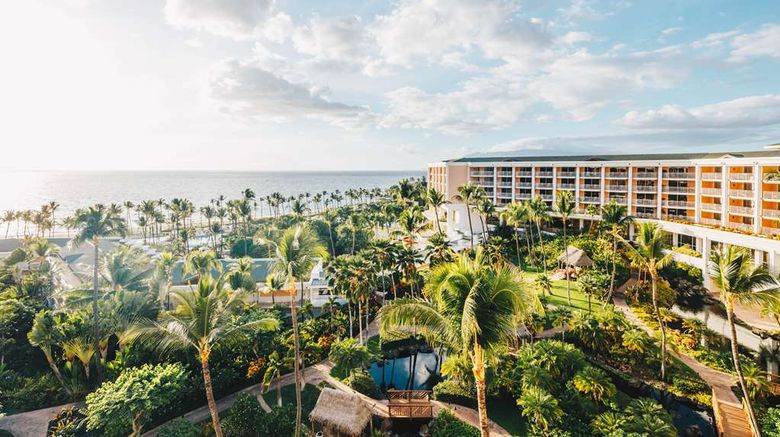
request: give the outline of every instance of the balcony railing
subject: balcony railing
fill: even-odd
[[[689,187],[670,186],[666,186],[665,188],[664,186],[664,192],[669,193],[674,193],[691,194],[695,193],[695,188]]]
[[[751,198],[754,196],[754,192],[751,190],[729,190],[729,195],[732,197]]]
[[[476,172],[471,172],[468,174],[472,177],[494,177],[494,173],[492,172],[484,172],[474,171]]]
[[[658,175],[658,172],[639,171],[635,173],[635,178],[640,179],[657,179]]]
[[[601,187],[600,184],[585,184],[581,185],[581,187],[583,190],[594,191],[600,191]]]
[[[707,218],[701,218],[699,223],[712,226],[720,226],[723,222],[719,219]]]
[[[747,232],[753,232],[754,228],[755,227],[751,224],[737,223],[731,222],[727,222],[726,226],[731,228],[736,229]]]
[[[728,210],[731,213],[742,215],[754,215],[755,211],[756,210],[752,207],[736,206],[729,206]]]
[[[557,188],[562,189],[574,189],[576,188],[576,184],[568,183],[559,183],[558,185],[557,183]]]
[[[546,201],[552,201],[553,199],[553,195],[551,194],[541,194],[539,197]]]
[[[532,187],[532,183],[530,182],[517,182],[515,186],[518,188],[530,188]]]
[[[607,174],[606,172],[606,177],[612,179],[623,179],[627,178],[628,174],[627,172],[608,172]]]
[[[681,214],[663,214],[661,219],[668,220],[673,220],[691,222],[695,219],[694,218],[690,216]]]
[[[618,204],[621,205],[627,205],[627,198],[625,197],[611,197],[607,199],[607,202],[611,202],[613,201]]]
[[[764,199],[773,200],[780,200],[780,192],[778,191],[764,191],[763,193],[763,197]]]
[[[722,180],[722,176],[723,176],[721,172],[703,172],[702,175],[702,179],[705,180]]]
[[[780,218],[780,210],[773,210],[766,209],[762,210],[762,215],[763,217],[776,218]]]
[[[729,178],[730,180],[739,181],[751,181],[755,178],[754,177],[753,173],[731,173],[729,174]]]
[[[650,186],[640,185],[635,187],[635,191],[639,192],[643,192],[652,193],[657,192],[657,187],[655,186]]]
[[[504,187],[511,188],[512,186],[512,185],[511,181],[499,181],[497,184],[498,187]]]
[[[637,213],[633,215],[638,218],[653,219],[657,218],[657,214],[653,213],[641,212],[637,212]]]
[[[663,177],[669,179],[693,179],[695,178],[695,174],[688,172],[664,172]]]
[[[551,171],[536,171],[536,176],[541,177],[551,177],[553,176],[553,172]]]
[[[657,200],[653,199],[635,199],[634,203],[639,206],[649,206],[656,207],[658,203]]]
[[[599,204],[601,201],[599,197],[584,197],[580,199],[580,203],[597,204]]]
[[[496,196],[498,198],[507,199],[511,199],[512,197],[511,191],[510,193],[504,192],[498,192]]]
[[[520,171],[516,172],[516,174],[517,177],[530,177],[532,176],[532,172],[530,171]]]
[[[663,206],[672,207],[691,208],[695,208],[695,204],[694,202],[682,201],[671,200],[667,200],[663,202]]]
[[[557,173],[558,177],[576,177],[576,171],[558,171]]]
[[[701,209],[705,211],[716,212],[721,212],[722,210],[722,206],[724,205],[712,203],[702,203],[701,205]]]
[[[721,196],[723,192],[722,188],[702,188],[700,192],[704,195],[708,195]]]
[[[600,171],[596,172],[592,171],[583,171],[581,176],[585,178],[599,178],[601,177],[601,173]]]
[[[530,193],[518,193],[516,196],[517,199],[524,200],[530,200],[532,197]]]
[[[762,233],[762,234],[769,235],[780,235],[780,228],[770,227],[766,227],[766,226],[761,229]]]
[[[536,186],[538,188],[544,189],[544,188],[548,189],[552,189],[553,188],[553,184],[551,183],[537,183]]]
[[[627,185],[619,185],[615,184],[613,185],[606,185],[606,189],[607,191],[620,192],[626,192],[627,190]]]

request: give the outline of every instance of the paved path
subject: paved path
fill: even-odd
[[[718,408],[722,419],[718,425],[723,435],[730,437],[750,436],[748,421],[745,413],[742,409],[741,403],[734,393],[731,388],[735,382],[734,376],[711,368],[701,363],[687,355],[667,348],[668,353],[678,359],[698,374],[712,389],[715,396],[714,409]],[[655,338],[656,333],[636,316],[627,304],[624,295],[625,290],[636,283],[635,278],[631,278],[618,289],[613,297],[615,307],[624,313],[628,319]],[[747,434],[743,433],[747,428]]]
[[[16,437],[40,437],[46,435],[49,421],[62,409],[68,407],[82,405],[80,404],[66,404],[27,412],[4,417],[0,417],[0,429],[6,430],[10,432]]]

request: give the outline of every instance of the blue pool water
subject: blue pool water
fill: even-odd
[[[369,372],[381,389],[385,390],[389,388],[393,388],[401,390],[406,389],[409,381],[410,369],[410,361],[414,358],[411,356],[384,360],[384,365],[380,362],[376,362],[371,365]],[[436,354],[432,353],[419,353],[417,356],[417,362],[414,372],[414,384],[412,389],[419,390],[430,389],[428,382],[436,371]]]

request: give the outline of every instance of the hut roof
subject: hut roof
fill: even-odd
[[[567,253],[568,255],[568,265],[576,267],[589,267],[593,265],[593,262],[583,250],[571,245],[567,247],[565,252],[560,255],[557,259],[560,262],[566,264],[567,262]]]
[[[316,405],[309,415],[310,420],[320,424],[325,427],[336,431],[340,434],[352,436],[359,436],[370,422],[372,416],[371,412],[361,398],[357,395],[329,388],[324,388],[321,392]]]

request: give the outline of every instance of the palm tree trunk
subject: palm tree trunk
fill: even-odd
[[[614,292],[615,281],[616,275],[617,247],[617,239],[613,234],[613,243],[612,266],[609,293],[604,305],[605,306],[611,302],[612,296]]]
[[[543,244],[544,244],[539,221],[536,221],[536,226],[539,238],[539,245],[541,249],[542,253],[543,269],[544,273],[547,274],[546,263],[546,255],[545,253]]]
[[[466,208],[466,212],[468,220],[470,235],[470,246],[473,250],[474,243],[473,234],[473,229],[470,211],[470,206],[468,202],[465,202]]]
[[[732,299],[729,295],[726,300],[727,317],[731,336],[731,351],[734,364],[737,375],[742,392],[748,418],[752,425],[752,427],[756,432],[756,437],[761,437],[760,428],[758,425],[750,396],[747,389],[746,382],[741,367],[739,354],[736,328],[734,320],[733,303]]]
[[[486,393],[485,370],[484,363],[482,359],[483,355],[482,351],[475,347],[473,362],[473,369],[472,369],[475,379],[477,394],[478,412],[480,427],[480,431],[481,437],[489,437],[489,425],[487,413],[486,398]]]
[[[666,356],[666,333],[665,328],[658,305],[657,298],[657,274],[652,271],[650,272],[652,285],[652,301],[657,322],[658,322],[661,333],[661,380],[665,382],[666,366],[665,360]]]
[[[516,249],[517,263],[518,266],[520,266],[520,251],[519,246],[518,227],[514,225],[514,237]]]
[[[98,382],[100,381],[102,374],[100,366],[100,347],[99,342],[100,338],[99,315],[98,307],[99,289],[99,279],[98,275],[99,261],[99,241],[97,237],[92,240],[94,247],[93,287],[92,305],[93,327],[93,332],[94,336],[93,340],[93,344],[95,351],[95,358]]]
[[[362,306],[360,301],[359,299],[357,303],[358,309],[358,326],[359,330],[358,335],[359,339],[359,343],[362,347],[363,343],[362,321]]]
[[[531,230],[529,230],[529,226],[524,226],[524,234],[527,247],[528,251],[528,256],[532,259],[533,259],[533,255],[532,251],[533,241],[532,242],[533,235]]]
[[[564,216],[563,220],[563,239],[565,250],[565,260],[566,264],[565,269],[566,282],[567,292],[567,297],[568,305],[571,306],[571,295],[570,284],[569,263],[569,259],[567,239],[567,220]],[[589,312],[590,310],[590,295],[589,297]]]
[[[486,221],[480,214],[480,221],[482,228],[482,234],[483,242],[486,243],[487,243],[488,238],[487,236]]]
[[[59,369],[53,359],[50,351],[44,351],[45,356],[48,363],[53,372],[67,394],[71,397],[73,396],[73,392],[70,389],[66,384],[63,378]]]
[[[439,219],[438,212],[438,207],[436,206],[434,206],[435,219],[436,221],[438,231],[440,234],[442,233]]]
[[[300,344],[297,315],[297,308],[295,294],[294,277],[290,274],[289,274],[291,285],[292,283],[290,297],[292,322],[294,341],[294,371],[296,402],[296,420],[294,437],[300,437],[301,435],[302,404],[301,395],[301,373],[300,369],[301,359]]]
[[[201,357],[201,363],[207,400],[207,402],[211,415],[216,437],[222,437],[223,435],[217,407],[214,397],[209,365],[208,358]]]

